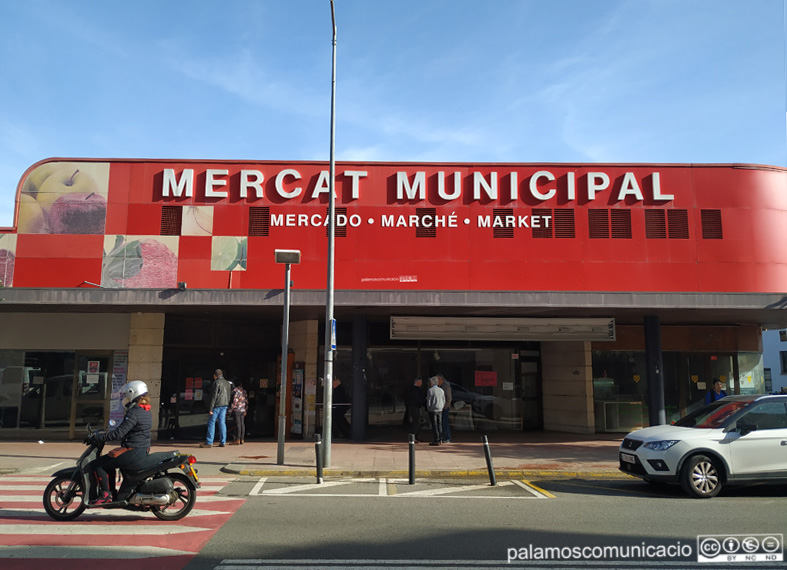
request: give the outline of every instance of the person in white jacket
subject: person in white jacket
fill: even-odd
[[[426,406],[430,417],[433,434],[433,440],[430,445],[435,446],[439,446],[442,439],[442,421],[443,409],[445,406],[445,393],[438,385],[438,377],[430,377],[429,382],[430,387],[427,392],[426,399]]]

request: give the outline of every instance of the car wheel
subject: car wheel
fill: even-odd
[[[681,474],[681,487],[688,494],[697,498],[710,498],[718,495],[722,487],[721,473],[715,461],[706,455],[696,455],[689,458],[684,465]]]

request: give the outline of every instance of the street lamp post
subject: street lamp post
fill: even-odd
[[[331,463],[332,429],[332,392],[334,348],[333,343],[335,327],[334,316],[334,255],[335,233],[335,198],[334,194],[335,178],[335,105],[336,83],[336,39],[337,33],[334,4],[331,0],[332,33],[332,84],[331,95],[330,140],[329,191],[328,258],[326,297],[325,347],[323,400],[323,465],[329,467]]]
[[[291,264],[300,264],[301,250],[278,250],[274,251],[276,264],[285,264],[285,281],[282,338],[281,372],[280,379],[280,400],[278,424],[277,464],[281,466],[284,462],[284,450],[286,423],[287,382],[288,352],[289,320],[291,275]]]

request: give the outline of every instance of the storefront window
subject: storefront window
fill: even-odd
[[[647,418],[646,395],[646,370],[644,353],[629,351],[595,351],[593,355],[593,380],[596,432],[625,432],[644,426]]]
[[[738,356],[740,394],[759,394],[767,392],[765,384],[763,360],[762,354],[758,353],[740,353]]]
[[[461,348],[434,346],[422,348],[373,348],[368,351],[368,366],[366,370],[368,417],[369,429],[382,428],[389,432],[393,428],[404,430],[407,393],[416,377],[422,377],[425,391],[428,386],[428,378],[442,373],[452,388],[451,427],[452,431],[468,431],[523,430],[523,408],[521,380],[517,375],[518,360],[511,355],[517,351],[506,348]],[[344,362],[341,350],[337,355],[336,370],[351,394],[351,382],[349,362]],[[422,429],[429,430],[425,414]]]
[[[665,414],[667,422],[675,421],[705,405],[705,396],[714,378],[722,380],[724,390],[728,393],[755,394],[765,393],[765,387],[762,357],[760,353],[714,353],[663,352],[662,357]],[[595,351],[593,355],[593,377],[596,432],[626,432],[649,424],[647,399],[647,372],[644,352],[626,351]],[[738,371],[737,381],[735,375],[736,358]]]
[[[75,356],[75,352],[30,352],[9,350],[0,352],[0,368],[2,375],[0,382],[0,418],[2,422],[2,428],[31,428],[35,429],[54,428],[68,429],[71,419]]]

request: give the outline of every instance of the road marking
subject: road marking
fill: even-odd
[[[325,488],[342,486],[351,484],[355,481],[348,480],[346,481],[330,481],[319,484],[317,483],[313,483],[273,489],[265,490],[260,494],[276,495],[297,493],[301,491],[324,489]]]
[[[325,497],[427,497],[477,499],[533,499],[556,498],[554,495],[534,485],[528,481],[503,481],[494,486],[488,483],[472,485],[441,484],[437,482],[425,481],[432,486],[426,489],[408,491],[404,485],[410,481],[406,479],[370,478],[354,478],[318,483],[303,484],[265,489],[264,486],[269,483],[287,484],[283,481],[275,480],[271,481],[267,476],[258,480],[250,491],[248,496],[262,496]],[[351,485],[358,482],[365,483],[377,483],[377,492],[358,493],[350,491],[343,493],[323,492],[327,488]],[[492,494],[488,493],[469,495],[464,493],[498,489],[513,486],[527,491],[527,496]]]
[[[193,556],[194,552],[184,551],[147,545],[143,547],[137,546],[53,546],[37,545],[23,546],[19,545],[9,546],[0,545],[0,559],[105,559],[109,561],[113,559],[133,559],[188,555]]]
[[[532,484],[531,482],[523,480],[513,480],[512,482],[518,486],[525,489],[533,494],[538,498],[556,498],[554,495]]]
[[[85,520],[89,517],[96,516],[105,517],[110,517],[114,520],[132,519],[133,520],[143,517],[154,519],[156,518],[152,512],[146,511],[128,511],[120,509],[92,509],[80,515],[80,520]],[[45,508],[31,508],[25,507],[24,510],[4,507],[0,507],[0,516],[5,517],[23,518],[30,517],[37,517],[46,514]],[[196,508],[191,510],[188,515],[189,518],[197,516],[210,516],[231,514],[227,511],[205,510]]]
[[[99,529],[101,535],[161,535],[190,533],[210,530],[212,529],[178,525],[118,525],[106,526],[105,524],[95,525],[81,523],[81,524],[0,524],[0,535],[95,535]]]
[[[488,484],[483,484],[479,485],[470,485],[466,486],[430,489],[400,493],[396,496],[402,497],[423,496],[432,496],[449,494],[459,492],[490,488],[492,486]],[[513,484],[509,481],[503,481],[496,486],[501,487]]]

